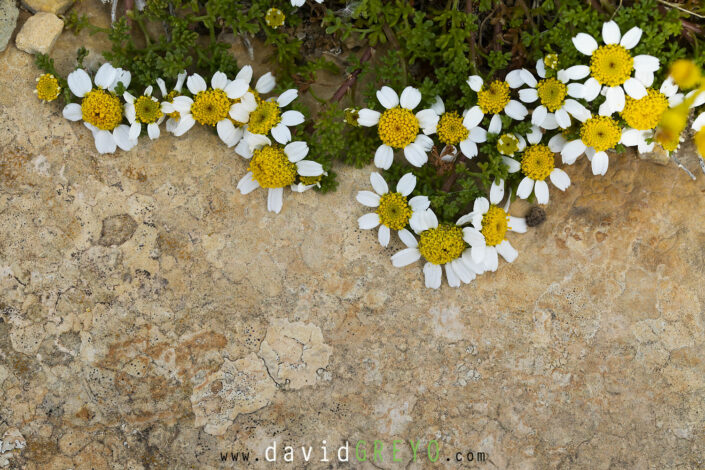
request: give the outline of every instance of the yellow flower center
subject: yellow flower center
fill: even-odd
[[[613,148],[619,141],[621,137],[621,130],[616,120],[607,116],[594,116],[583,123],[581,127],[580,134],[582,142],[588,147],[592,147],[598,152]]]
[[[251,159],[248,170],[253,173],[253,177],[259,184],[262,188],[278,188],[290,185],[295,182],[297,174],[297,168],[295,164],[290,161],[280,146],[273,146],[269,145],[259,149],[255,150]]]
[[[359,117],[359,109],[353,108],[345,108],[344,113],[344,119],[345,123],[352,126],[359,127],[358,121]]]
[[[381,116],[378,125],[378,134],[383,143],[393,148],[404,148],[416,139],[419,129],[419,125],[418,120],[410,110],[399,107],[386,110]]]
[[[311,185],[319,183],[322,179],[323,178],[323,174],[316,176],[299,176],[299,180],[302,184],[307,185]]]
[[[555,78],[549,78],[539,81],[537,87],[537,91],[542,105],[544,105],[550,112],[554,112],[562,107],[567,94],[567,86]]]
[[[633,59],[629,52],[623,46],[615,44],[601,46],[593,52],[590,62],[590,66],[591,74],[600,84],[612,87],[623,84],[629,79],[633,70]]]
[[[141,96],[136,99],[134,104],[135,108],[136,118],[140,123],[148,124],[157,122],[163,115],[160,108],[160,104],[156,98],[148,96]]]
[[[685,59],[679,59],[672,64],[669,72],[675,83],[682,89],[689,89],[694,87],[701,81],[701,72],[698,66],[693,61]]]
[[[701,157],[701,158],[705,158],[705,127],[703,127],[695,134],[694,139],[697,151]]]
[[[265,16],[265,21],[267,25],[275,29],[284,24],[285,17],[284,13],[280,10],[276,8],[270,8],[267,12]]]
[[[529,146],[524,152],[522,157],[521,166],[523,174],[534,180],[545,180],[550,174],[555,167],[554,155],[548,146],[541,144]]]
[[[460,257],[467,246],[463,238],[463,233],[461,228],[455,225],[442,224],[437,227],[421,232],[418,248],[425,259],[433,264],[442,265]]]
[[[556,69],[558,66],[558,62],[559,62],[557,54],[547,54],[544,58],[544,62],[545,66],[552,69]]]
[[[456,145],[467,138],[469,134],[468,129],[463,124],[463,119],[457,112],[453,111],[445,113],[440,117],[437,129],[438,138],[442,143],[447,144]]]
[[[53,101],[59,96],[61,89],[57,79],[51,74],[42,74],[37,80],[36,91],[38,99],[45,101]]]
[[[492,204],[486,214],[483,216],[481,232],[485,238],[486,245],[491,246],[499,245],[505,238],[507,230],[510,228],[508,224],[509,220],[508,214],[501,208]]]
[[[484,114],[497,114],[503,110],[510,100],[510,89],[509,84],[504,81],[495,80],[487,86],[483,86],[481,90],[478,93],[478,105]]]
[[[376,212],[379,216],[381,223],[393,230],[402,230],[407,224],[412,214],[412,211],[408,203],[407,198],[399,193],[393,193],[389,192],[381,196],[379,206]]]
[[[83,120],[102,130],[113,130],[119,125],[122,120],[123,108],[122,104],[116,95],[103,89],[94,89],[85,95],[81,103],[82,115]]]
[[[497,140],[497,149],[501,154],[510,156],[514,154],[518,150],[519,144],[519,139],[512,134],[504,134]]]
[[[223,90],[219,89],[207,89],[209,90],[199,92],[194,98],[191,108],[191,112],[195,121],[203,125],[215,126],[219,122],[228,118],[231,104],[229,99]]]
[[[175,90],[171,90],[167,95],[165,99],[167,101],[171,103],[172,103],[174,98],[181,95],[180,94],[179,92]],[[180,113],[177,111],[173,111],[173,112],[168,114],[167,116],[175,120],[179,120],[180,118]]]
[[[621,114],[622,117],[630,127],[640,130],[647,130],[655,128],[658,124],[664,112],[668,109],[669,103],[667,97],[659,91],[649,88],[647,96],[640,99],[636,100],[627,95],[624,109]]]
[[[249,127],[249,131],[255,134],[267,135],[271,129],[281,122],[281,112],[278,104],[274,101],[262,101],[254,111],[250,115],[248,127]]]

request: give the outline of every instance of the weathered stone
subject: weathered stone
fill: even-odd
[[[29,10],[34,13],[41,12],[45,12],[60,15],[66,12],[70,6],[74,3],[74,0],[21,0],[23,5]]]
[[[17,48],[25,52],[32,54],[42,53],[47,55],[52,49],[63,28],[64,24],[62,20],[52,13],[39,12],[27,19],[16,37],[15,42]]]
[[[120,214],[103,219],[102,224],[101,236],[97,243],[104,246],[121,245],[132,237],[137,227],[137,224],[133,218],[126,214]]]
[[[15,29],[20,10],[17,8],[15,0],[0,0],[0,52],[4,51]]]

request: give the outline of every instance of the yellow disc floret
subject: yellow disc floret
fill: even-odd
[[[580,132],[581,139],[584,144],[589,147],[593,147],[597,152],[604,151],[614,147],[620,141],[621,135],[621,130],[616,120],[607,116],[594,116],[582,124]]]
[[[156,98],[149,96],[141,96],[136,99],[134,103],[136,119],[141,123],[148,124],[157,122],[163,115],[161,111],[160,104]]]
[[[56,77],[51,74],[44,74],[37,78],[36,92],[38,99],[49,102],[55,100],[59,95],[61,91],[61,88]]]
[[[394,107],[385,111],[381,116],[378,125],[378,134],[383,143],[393,148],[399,149],[404,148],[415,140],[419,131],[419,123],[417,118],[410,110],[399,107]]]
[[[440,118],[438,123],[437,130],[438,137],[441,142],[446,144],[456,145],[468,138],[469,131],[463,124],[463,119],[457,112],[453,111],[444,113]]]
[[[701,81],[701,71],[697,65],[691,60],[683,59],[679,59],[671,65],[669,73],[675,83],[682,89],[688,89],[693,88]]]
[[[510,88],[508,83],[504,81],[495,80],[487,86],[483,86],[481,90],[478,93],[478,105],[484,114],[497,114],[503,110],[510,100]]]
[[[524,175],[536,181],[540,180],[544,180],[548,177],[555,167],[554,154],[548,146],[541,144],[529,146],[523,153],[521,164],[521,168]]]
[[[519,145],[519,139],[515,135],[511,134],[504,134],[497,140],[497,149],[501,154],[510,156],[514,154],[518,149]]]
[[[274,101],[262,101],[252,113],[251,113],[248,127],[250,132],[256,134],[267,135],[271,129],[281,122],[281,112],[278,104]]]
[[[442,265],[460,257],[467,246],[463,238],[463,233],[461,228],[455,225],[442,224],[437,227],[427,230],[421,233],[418,246],[419,251],[428,262],[438,265]]]
[[[558,66],[559,61],[558,56],[557,54],[547,54],[544,58],[544,62],[545,66],[552,69],[556,69]]]
[[[321,182],[322,179],[324,175],[322,173],[321,175],[315,176],[299,176],[299,181],[303,184],[308,186],[309,185],[316,185]]]
[[[495,246],[500,244],[505,238],[507,230],[510,228],[508,224],[509,220],[508,214],[501,208],[492,204],[489,209],[483,216],[481,233],[482,233],[488,246]]]
[[[87,122],[102,130],[113,130],[122,122],[123,108],[121,101],[116,95],[108,91],[101,89],[94,89],[88,93],[84,97],[81,104],[82,114],[82,119]]]
[[[207,89],[209,90],[199,92],[194,98],[191,108],[191,112],[195,121],[203,125],[215,126],[219,122],[228,118],[231,104],[229,99],[223,90],[219,89]]]
[[[275,29],[283,25],[285,20],[285,15],[280,9],[276,8],[270,8],[267,12],[265,16],[265,21],[267,25]]]
[[[640,130],[647,130],[655,128],[658,124],[663,113],[668,109],[669,103],[667,97],[659,91],[649,88],[646,96],[640,99],[636,100],[627,95],[625,101],[625,106],[621,114],[622,117],[630,127]]]
[[[412,214],[412,211],[409,205],[406,197],[399,193],[393,193],[389,192],[381,196],[380,203],[376,212],[379,215],[380,223],[394,230],[401,230],[405,228]]]
[[[622,46],[617,44],[603,45],[593,52],[590,62],[591,75],[601,84],[611,87],[621,85],[629,79],[633,70],[633,65],[634,59],[627,50]]]
[[[550,112],[554,112],[563,106],[567,93],[567,86],[555,78],[550,78],[539,81],[537,88],[537,92],[541,102]]]
[[[295,182],[297,174],[297,166],[289,160],[283,149],[279,146],[275,146],[267,145],[260,149],[255,150],[251,159],[248,170],[253,173],[253,179],[257,181],[262,188],[278,188],[288,186]]]

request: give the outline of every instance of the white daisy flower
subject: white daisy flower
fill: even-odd
[[[502,256],[507,262],[511,263],[517,258],[518,252],[506,238],[507,232],[526,233],[527,227],[525,218],[509,216],[508,211],[511,197],[508,198],[503,209],[483,197],[475,200],[472,212],[460,218],[458,224],[462,225],[472,221],[473,227],[463,227],[464,238],[470,246],[469,251],[471,261],[480,266],[480,272],[489,271],[494,272],[498,267],[498,255]]]
[[[299,177],[314,177],[322,175],[324,171],[320,163],[304,159],[308,153],[309,149],[307,143],[300,141],[292,142],[284,146],[277,144],[272,144],[269,138],[265,136],[260,136],[261,140],[252,148],[252,153],[245,157],[250,160],[248,172],[238,183],[237,188],[242,194],[247,194],[260,187],[268,189],[268,195],[267,206],[269,211],[279,213],[282,207],[283,199],[283,188],[294,184]]]
[[[678,92],[678,87],[669,76],[663,83],[659,90],[647,88],[647,95],[640,99],[636,100],[630,97],[626,97],[626,103],[621,115],[628,126],[623,132],[622,143],[627,146],[636,146],[639,152],[643,153],[652,151],[655,145],[654,139],[654,130],[657,126],[664,112],[670,107],[674,107],[683,102],[684,95]]]
[[[142,130],[142,124],[146,125],[149,138],[152,140],[157,139],[160,135],[160,131],[159,126],[165,118],[164,114],[161,109],[161,104],[157,98],[152,96],[153,86],[148,86],[142,95],[136,98],[128,92],[124,92],[123,97],[126,101],[125,108],[125,115],[130,123],[129,139],[137,140]]]
[[[230,119],[229,113],[234,105],[233,101],[243,97],[248,90],[248,83],[238,79],[230,81],[223,72],[218,71],[212,76],[210,88],[204,78],[197,74],[190,75],[186,82],[187,87],[193,98],[185,96],[175,96],[172,102],[173,109],[179,113],[179,122],[173,133],[177,136],[181,136],[194,126],[197,121],[200,125],[215,126],[219,137],[228,147],[232,147],[240,141],[241,136]]]
[[[486,85],[482,77],[475,75],[468,78],[467,82],[471,89],[478,94],[477,105],[471,108],[464,116],[464,125],[471,129],[475,127],[481,122],[485,115],[493,115],[487,131],[493,134],[498,134],[502,129],[502,123],[500,115],[502,112],[514,120],[521,121],[527,116],[529,110],[519,101],[510,98],[510,89],[518,88],[524,84],[520,70],[513,70],[507,74],[504,81],[496,80]]]
[[[244,95],[239,103],[234,106],[230,113],[230,117],[238,122],[246,125],[245,138],[250,143],[247,136],[255,134],[265,136],[270,134],[279,144],[285,144],[292,139],[290,128],[304,122],[304,116],[300,111],[290,110],[282,112],[282,108],[286,107],[298,97],[298,90],[290,89],[283,92],[279,97],[266,100],[259,99],[251,92]]]
[[[623,130],[615,119],[609,116],[592,116],[580,125],[580,138],[572,141],[566,141],[563,137],[551,139],[549,146],[553,152],[561,152],[563,163],[572,165],[580,155],[584,154],[590,159],[593,175],[604,175],[608,169],[609,159],[606,151],[615,147],[619,143],[623,143]]]
[[[386,170],[392,166],[394,149],[403,149],[405,157],[413,166],[422,167],[428,160],[427,152],[433,147],[433,140],[427,136],[434,132],[439,119],[438,115],[431,109],[425,109],[414,114],[412,110],[419,105],[422,97],[420,92],[416,88],[406,87],[399,96],[391,87],[383,86],[376,94],[379,101],[385,109],[384,113],[365,108],[359,111],[358,124],[367,127],[377,126],[378,134],[382,142],[376,151],[374,161],[376,166]]]
[[[187,74],[186,70],[182,72],[178,74],[176,83],[172,91],[168,91],[165,83],[162,78],[157,78],[156,82],[160,89],[163,100],[161,105],[161,109],[164,114],[168,116],[166,123],[166,130],[172,134],[177,127],[180,115],[173,107],[173,100],[176,96],[180,96]]]
[[[438,289],[441,284],[444,267],[448,283],[452,287],[458,287],[463,283],[470,283],[477,275],[483,272],[482,267],[472,259],[468,238],[465,234],[465,230],[457,224],[439,224],[437,217],[430,208],[421,213],[417,230],[419,241],[407,230],[399,232],[400,239],[408,247],[398,252],[391,257],[392,262],[395,267],[403,267],[411,264],[423,257],[426,261],[423,269],[425,277],[425,284],[427,288]]]
[[[63,116],[67,119],[73,121],[83,120],[86,127],[92,132],[98,153],[114,153],[117,147],[127,151],[133,148],[138,140],[130,138],[129,126],[122,124],[123,118],[123,104],[118,96],[113,93],[119,82],[126,88],[130,85],[131,76],[129,72],[114,67],[108,63],[104,63],[99,69],[94,77],[95,87],[87,71],[78,69],[70,73],[67,78],[69,88],[74,95],[81,99],[81,104],[75,103],[67,104],[63,110]]]
[[[397,184],[395,192],[390,192],[387,183],[379,173],[374,172],[369,176],[374,191],[359,191],[356,200],[367,207],[376,208],[375,212],[366,214],[357,219],[360,229],[372,229],[379,226],[378,237],[380,244],[386,248],[390,239],[390,230],[405,231],[406,226],[410,225],[413,229],[418,227],[419,214],[429,208],[430,202],[426,196],[416,196],[407,200],[408,195],[414,190],[416,183],[416,177],[411,173],[405,174]]]
[[[585,107],[573,98],[582,98],[583,92],[583,85],[579,83],[568,83],[572,80],[578,80],[586,77],[590,72],[589,66],[577,65],[564,70],[559,70],[556,77],[546,78],[546,71],[543,59],[539,59],[536,66],[540,82],[526,69],[521,70],[522,81],[530,87],[519,90],[519,99],[525,103],[533,103],[539,100],[539,105],[532,112],[532,124],[551,131],[559,127],[565,129],[571,126],[571,115],[582,121],[586,119],[590,113]]]
[[[592,101],[602,92],[606,97],[606,106],[601,108],[600,114],[609,115],[615,112],[621,112],[625,104],[625,94],[635,99],[643,98],[647,93],[645,89],[653,84],[654,74],[659,68],[659,61],[656,57],[648,55],[639,55],[633,57],[629,51],[638,44],[643,32],[639,27],[633,27],[622,36],[618,25],[613,20],[603,24],[602,35],[604,45],[600,46],[595,38],[585,33],[580,33],[571,39],[578,51],[590,57],[590,77],[585,83],[583,98],[588,101]]]
[[[464,118],[469,110],[464,111],[462,117],[455,111],[446,112],[444,103],[439,95],[431,108],[439,117],[435,132],[438,136],[440,142],[444,144],[455,148],[459,147],[463,154],[470,160],[478,154],[478,148],[476,144],[486,142],[487,138],[485,130],[478,126],[470,128],[466,127]],[[440,154],[447,154],[442,159],[447,161],[451,160],[457,155],[457,151],[453,152],[446,152],[445,148]]]

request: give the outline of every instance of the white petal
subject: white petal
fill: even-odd
[[[518,256],[518,252],[507,240],[503,240],[500,244],[495,247],[497,251],[507,262],[511,263],[516,260]]]
[[[517,88],[525,84],[521,73],[521,69],[516,69],[507,73],[505,79],[506,83],[512,88]]]
[[[676,94],[678,91],[678,85],[674,82],[672,77],[668,76],[663,82],[661,86],[659,91],[669,98]]]
[[[549,200],[549,189],[547,183],[543,180],[536,180],[534,187],[534,193],[539,204],[547,204]]]
[[[63,109],[63,117],[71,121],[78,121],[82,119],[82,110],[81,105],[75,103],[71,103],[66,105]]]
[[[468,139],[460,142],[459,146],[462,152],[468,159],[472,159],[474,157],[478,154],[478,149],[476,143]]]
[[[268,192],[267,207],[268,211],[276,213],[280,213],[283,203],[283,188],[269,188]]]
[[[515,173],[520,170],[520,164],[518,161],[506,156],[502,156],[502,161],[503,159],[504,164],[508,166],[508,172],[511,173]]]
[[[95,76],[94,81],[97,86],[104,89],[108,89],[113,83],[117,75],[117,71],[112,65],[108,63],[104,63],[98,70]]]
[[[113,136],[117,146],[125,151],[130,151],[137,143],[137,139],[129,139],[129,126],[123,124],[118,126],[117,128],[113,130]]]
[[[472,246],[478,246],[482,247],[486,245],[485,239],[481,232],[477,229],[472,227],[463,227],[463,238],[465,242]]]
[[[534,188],[534,180],[526,176],[525,176],[518,186],[517,191],[517,197],[523,199],[527,199],[531,194]]]
[[[362,216],[358,218],[358,224],[360,229],[372,229],[378,226],[380,223],[379,215],[375,212],[373,213],[369,213]]]
[[[546,76],[546,72],[545,63],[543,58],[541,58],[537,61],[536,65],[536,69],[538,74],[541,78],[545,78]]]
[[[498,134],[501,132],[502,128],[502,121],[499,115],[495,114],[496,115],[493,115],[490,121],[490,125],[488,127],[488,132],[494,134]]]
[[[563,191],[570,186],[571,182],[569,177],[567,173],[561,169],[557,168],[553,168],[555,169],[549,175],[550,179],[554,186],[556,186],[559,190]]]
[[[566,99],[563,108],[569,113],[577,119],[583,122],[590,118],[590,112],[581,104],[575,100],[571,99]]]
[[[563,135],[559,133],[555,135],[549,140],[548,144],[549,148],[552,152],[557,153],[561,152],[567,141]]]
[[[253,150],[254,149],[260,148],[266,145],[271,145],[271,140],[267,136],[259,134],[254,134],[248,131],[246,131],[244,135],[245,140]]]
[[[425,277],[425,286],[428,288],[438,289],[440,287],[442,280],[442,269],[440,265],[436,265],[428,262],[424,266],[423,270]]]
[[[583,154],[587,147],[581,140],[577,139],[576,140],[566,143],[563,148],[561,152],[562,157],[562,161],[567,164],[573,164],[579,156]]]
[[[278,125],[271,129],[271,135],[277,142],[281,144],[285,144],[291,140],[291,132],[287,126],[280,122]]]
[[[203,77],[198,74],[194,73],[194,74],[188,77],[186,83],[187,83],[187,87],[191,94],[195,96],[198,93],[202,91],[206,91],[207,87],[207,84]]]
[[[93,134],[96,148],[98,152],[102,154],[107,153],[112,153],[116,151],[116,142],[111,132],[104,130],[99,130]]]
[[[541,126],[545,120],[548,113],[547,109],[543,104],[533,110],[532,115],[531,121],[533,125],[537,126]]]
[[[228,83],[228,79],[225,73],[218,71],[216,71],[212,77],[211,82],[211,87],[214,89],[219,89],[224,90]],[[236,79],[232,82],[243,82]]]
[[[439,116],[440,116],[445,113],[445,108],[444,103],[441,97],[440,96],[436,96],[436,98],[434,102],[431,107],[432,110]]]
[[[421,146],[415,143],[411,143],[404,148],[404,154],[406,158],[413,166],[420,167],[424,165],[427,161],[428,157],[426,153]]]
[[[607,89],[606,101],[608,105],[611,112],[620,112],[624,109],[625,103],[625,96],[623,88],[620,86],[615,86]]]
[[[634,57],[634,63],[633,65],[635,70],[640,70],[654,72],[658,70],[660,65],[659,59],[653,56],[649,55],[638,55]]]
[[[580,33],[571,39],[577,50],[585,55],[591,56],[594,51],[598,48],[598,44],[596,40],[591,36],[585,33]]]
[[[274,76],[273,76],[271,72],[267,72],[267,73],[261,76],[258,80],[255,87],[256,91],[261,94],[265,94],[269,93],[273,90],[276,85],[276,80]],[[245,80],[249,83],[250,83],[250,80]]]
[[[69,88],[74,95],[81,98],[91,91],[92,87],[92,83],[89,75],[82,69],[78,69],[68,74],[67,80]]]
[[[276,100],[280,107],[284,107],[288,105],[298,97],[298,89],[289,89],[282,93]]]
[[[302,160],[296,163],[297,169],[298,174],[302,176],[309,177],[313,177],[322,175],[324,171],[322,165],[317,162],[309,160]]]
[[[635,78],[630,78],[623,84],[624,90],[629,96],[637,100],[642,98],[647,95],[647,90],[641,82]]]
[[[585,82],[583,92],[583,98],[587,101],[593,101],[600,93],[602,86],[595,78],[591,77]]]
[[[496,179],[491,185],[490,192],[490,200],[492,204],[498,204],[504,197],[504,180],[500,179]]]
[[[239,72],[237,73],[236,78],[237,79],[241,80],[249,84],[251,81],[253,74],[253,70],[251,66],[250,65],[246,65],[241,68]]]
[[[510,216],[509,218],[509,222],[508,226],[511,231],[519,233],[525,233],[528,229],[525,218],[521,218]]]
[[[393,266],[398,267],[403,267],[411,264],[417,261],[421,258],[421,254],[417,247],[411,247],[402,250],[393,255],[391,258]]]
[[[158,139],[160,135],[160,131],[159,126],[157,123],[151,123],[147,125],[147,130],[149,138],[152,140]]]
[[[223,85],[225,86],[224,91],[227,97],[233,100],[242,98],[249,90],[249,83],[243,80],[237,79]],[[213,80],[216,79],[214,74]]]
[[[356,198],[357,201],[366,206],[375,208],[379,206],[380,199],[379,195],[371,191],[358,191]]]
[[[508,116],[515,120],[523,120],[527,116],[528,112],[527,108],[520,102],[516,100],[510,100],[506,106],[505,105],[504,111]]]
[[[523,67],[520,71],[520,76],[524,83],[531,87],[535,88],[536,87],[538,83],[536,79],[531,72],[524,68]]]
[[[182,115],[186,113],[190,114],[190,109],[193,102],[191,98],[184,96],[178,96],[173,99],[172,104],[173,108],[177,111]]]
[[[238,182],[237,189],[243,194],[247,194],[260,187],[259,183],[253,179],[253,172],[249,172]]]
[[[358,113],[358,124],[365,127],[371,127],[377,125],[382,114],[374,110],[363,108]]]
[[[473,206],[473,212],[479,214],[483,214],[483,215],[489,210],[490,204],[487,198],[481,197],[476,199],[475,200]]]
[[[424,131],[425,134],[434,134],[436,131],[437,124],[439,120],[439,116],[431,109],[426,109],[421,111],[420,111],[415,115],[419,123],[420,128]]]
[[[402,176],[397,184],[396,188],[396,192],[400,193],[405,197],[409,195],[414,189],[416,185],[416,177],[411,173],[407,173]]]
[[[567,84],[567,90],[568,96],[575,98],[583,98],[585,91],[585,85],[580,83],[574,83],[576,82]]]
[[[631,49],[635,47],[639,42],[643,32],[640,28],[635,26],[625,33],[623,37],[621,38],[620,45],[627,49]]]
[[[429,137],[425,135],[421,134],[418,134],[414,142],[416,144],[421,147],[422,150],[426,152],[430,151],[433,147],[433,140]]]
[[[474,280],[476,276],[474,272],[467,266],[462,257],[452,261],[449,263],[455,273],[460,279],[463,283],[467,284]]]
[[[609,162],[608,155],[604,152],[597,152],[593,158],[591,163],[592,169],[594,175],[603,175],[607,172]]]
[[[393,155],[393,149],[385,144],[381,144],[377,149],[375,153],[374,162],[375,166],[382,169],[386,170],[390,168],[392,164],[394,156]]]
[[[654,78],[654,72],[646,70],[635,70],[635,78],[639,80],[644,86],[649,87],[653,84]]]
[[[383,86],[380,90],[377,91],[376,95],[380,103],[384,107],[387,109],[395,108],[399,103],[399,98],[396,92],[391,88],[387,86]]]
[[[460,279],[454,271],[450,262],[447,262],[444,266],[448,283],[450,287],[460,287],[461,283]]]
[[[414,248],[418,246],[418,242],[411,232],[406,229],[403,229],[397,232],[400,239],[406,246],[410,248]]]
[[[302,141],[296,141],[288,144],[284,147],[284,151],[288,158],[290,162],[295,163],[305,158],[309,151],[309,148],[306,142]]]
[[[541,140],[543,135],[540,129],[536,126],[532,126],[529,131],[526,135],[526,137],[530,144],[534,145],[538,144]]]
[[[623,145],[628,146],[637,146],[643,139],[642,132],[636,129],[626,129],[622,134],[620,141]]]
[[[402,108],[405,108],[409,110],[413,110],[420,102],[422,97],[419,90],[411,86],[407,86],[402,92],[399,102]]]
[[[377,194],[382,195],[387,194],[389,191],[388,185],[380,173],[376,172],[372,172],[370,175],[370,182],[373,188]]]
[[[590,74],[590,68],[586,65],[576,65],[564,70],[565,76],[570,80],[578,80],[582,79],[586,77]],[[567,82],[568,80],[564,81]]]
[[[141,132],[141,124],[138,122],[134,122],[130,127],[128,138],[131,140],[134,140],[138,138]]]
[[[568,113],[565,109],[561,108],[556,111],[555,115],[556,121],[561,128],[565,129],[570,127],[571,122],[570,117]]]
[[[420,195],[412,197],[409,201],[409,204],[412,209],[412,211],[417,212],[424,211],[430,207],[430,201],[427,196]]]
[[[463,122],[463,126],[467,128],[467,129],[471,129],[475,127],[483,120],[484,114],[481,110],[479,106],[475,106],[469,110],[465,115]]]
[[[486,251],[484,259],[483,258],[483,263],[485,270],[492,272],[496,271],[498,267],[498,259],[496,247],[489,247]]]
[[[519,91],[520,100],[526,103],[531,103],[535,102],[538,98],[538,91],[534,88],[526,88]]]
[[[694,120],[692,125],[692,129],[696,131],[700,130],[701,127],[705,126],[705,112],[703,112]]]
[[[470,76],[467,81],[468,84],[473,91],[478,92],[482,89],[483,84],[483,80],[480,76],[476,75],[472,76]]]
[[[304,122],[304,116],[301,112],[292,110],[284,112],[281,116],[281,123],[287,126],[295,126],[300,124]]]
[[[616,22],[612,21],[607,22],[603,23],[602,33],[604,44],[618,44],[621,38],[621,33],[619,27]]]

